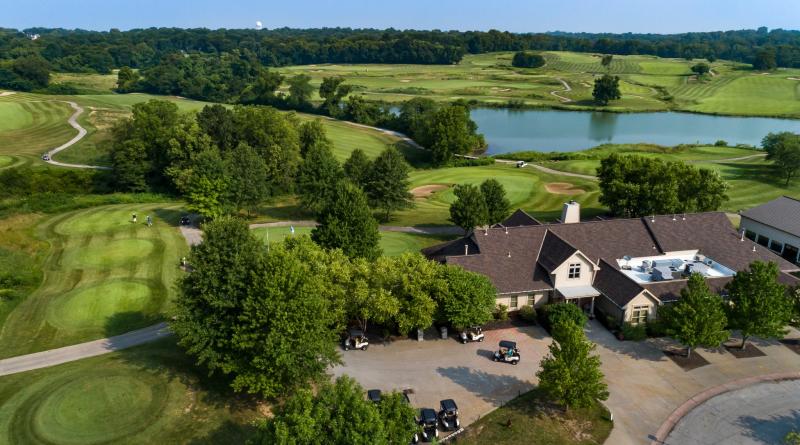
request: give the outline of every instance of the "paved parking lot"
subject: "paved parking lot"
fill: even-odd
[[[438,410],[440,399],[453,398],[458,403],[463,425],[467,424],[533,387],[540,360],[546,353],[551,340],[544,330],[537,326],[486,331],[485,341],[463,345],[454,339],[417,341],[413,340],[396,341],[387,346],[372,343],[367,351],[349,351],[341,353],[345,364],[334,369],[334,375],[347,374],[356,379],[366,389],[380,389],[384,391],[413,389],[412,402],[417,408],[430,407]],[[493,362],[492,355],[501,339],[516,341],[521,351],[521,362],[517,365]]]

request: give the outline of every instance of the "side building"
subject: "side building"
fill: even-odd
[[[782,196],[765,204],[752,208],[741,213],[740,229],[744,231],[746,237],[759,244],[770,249],[788,261],[800,265],[800,200],[786,196]]]
[[[660,305],[678,300],[690,273],[701,273],[714,291],[721,292],[737,271],[746,269],[755,260],[776,262],[781,272],[779,278],[783,284],[796,285],[800,280],[788,273],[800,270],[798,266],[782,258],[772,251],[746,238],[733,227],[725,214],[721,212],[651,216],[632,219],[612,219],[580,222],[578,203],[565,203],[560,223],[543,224],[519,210],[504,223],[483,229],[477,229],[465,237],[424,249],[423,253],[430,259],[459,266],[487,276],[498,290],[497,303],[507,305],[512,312],[525,305],[540,306],[547,303],[565,301],[577,304],[592,316],[599,310],[621,322],[636,324],[655,318]]]

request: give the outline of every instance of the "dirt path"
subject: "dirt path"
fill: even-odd
[[[74,102],[70,101],[59,101],[69,104],[75,111],[68,120],[69,125],[78,131],[77,135],[65,143],[58,147],[52,149],[44,153],[49,156],[49,160],[45,161],[50,164],[62,167],[87,169],[110,170],[112,169],[108,167],[88,165],[84,164],[73,164],[56,161],[52,159],[56,154],[70,147],[85,137],[88,131],[77,122],[77,118],[84,112],[84,109]]]
[[[760,153],[758,154],[749,155],[738,157],[728,158],[705,160],[697,160],[685,161],[688,163],[699,163],[703,162],[718,163],[733,162],[740,161],[757,158],[765,157],[768,155],[765,153]]]
[[[546,173],[554,175],[573,177],[584,179],[593,180],[597,180],[596,176],[587,175],[576,173],[558,170],[551,169],[538,164],[531,163],[527,163],[525,167],[531,167]],[[515,164],[519,161],[514,160],[502,159],[496,159],[496,163],[511,164]]]
[[[555,90],[550,92],[550,94],[558,98],[562,103],[572,102],[572,99],[561,95],[558,93],[564,93],[572,91],[571,87],[567,82],[560,78],[554,78],[557,80],[564,86],[564,90]]]

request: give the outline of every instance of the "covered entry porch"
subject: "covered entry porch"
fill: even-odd
[[[578,305],[590,318],[594,318],[594,314],[595,298],[601,295],[592,285],[581,285],[579,286],[556,287],[556,300],[569,302]]]

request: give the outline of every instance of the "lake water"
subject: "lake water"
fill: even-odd
[[[572,111],[538,110],[474,109],[470,114],[485,137],[489,147],[486,154],[496,154],[520,151],[574,151],[593,147],[605,143],[652,143],[667,146],[672,146],[684,143],[703,143],[712,144],[718,140],[725,140],[731,145],[741,143],[759,146],[762,138],[769,132],[788,131],[800,133],[800,120],[768,118],[731,117],[672,112],[652,113],[613,113]]]

